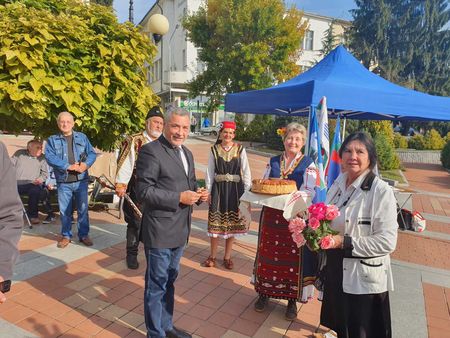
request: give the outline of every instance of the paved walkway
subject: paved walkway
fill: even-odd
[[[60,228],[58,224],[40,225],[31,230],[25,229],[20,243],[21,257],[15,269],[14,284],[6,303],[0,306],[0,337],[143,337],[145,332],[142,303],[144,266],[134,271],[128,270],[124,264],[125,228],[115,214],[91,212],[92,234],[95,245],[89,248],[74,243],[64,250],[56,249],[55,240]],[[310,337],[319,323],[320,303],[316,300],[300,306],[296,321],[285,321],[283,301],[272,301],[266,313],[256,313],[253,309],[255,293],[249,279],[254,259],[257,228],[256,222],[252,222],[250,234],[236,242],[234,255],[235,269],[231,272],[222,268],[204,268],[199,265],[209,254],[208,240],[205,233],[207,211],[205,205],[195,208],[192,237],[182,261],[181,273],[176,286],[175,324],[191,332],[197,337]],[[418,235],[409,231],[400,232],[398,246],[393,256],[393,266],[396,289],[391,295],[394,338],[450,337],[450,266],[448,260],[450,252],[450,241],[438,236],[450,233],[447,212],[450,193],[450,176],[445,172],[438,175],[445,179],[435,191],[443,195],[436,196],[420,193],[413,196],[413,205],[429,219],[429,233]],[[209,144],[193,139],[188,145],[194,153],[198,176],[204,177]],[[417,185],[407,166],[406,176],[413,190],[435,190],[421,185],[428,176],[436,177],[436,172],[422,169]],[[260,178],[267,162],[267,157],[250,153],[249,158],[253,176]],[[12,146],[22,146],[24,140],[7,138]],[[432,208],[423,206],[427,198],[436,198],[431,204]],[[258,209],[252,211],[257,220]],[[141,264],[144,257],[140,254]]]

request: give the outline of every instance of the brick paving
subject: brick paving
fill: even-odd
[[[39,337],[143,337],[145,333],[142,302],[143,297],[144,273],[143,255],[140,254],[141,266],[139,270],[129,271],[123,262],[125,241],[116,244],[97,251],[14,284],[6,303],[0,306],[0,318],[13,325]],[[320,303],[316,300],[304,305],[300,304],[297,319],[291,322],[284,319],[284,301],[271,301],[267,313],[257,313],[253,310],[254,290],[249,280],[251,273],[255,251],[254,242],[237,241],[233,255],[235,269],[231,272],[222,268],[204,268],[199,265],[209,254],[209,240],[202,230],[194,229],[187,249],[181,263],[181,272],[176,287],[175,324],[200,337],[310,337],[319,323]],[[430,166],[406,165],[405,175],[410,184],[410,189],[421,192],[413,197],[414,209],[424,213],[449,217],[450,175],[445,171]],[[406,231],[399,233],[398,246],[393,258],[399,261],[415,264],[439,271],[450,271],[448,259],[450,252],[450,241],[418,236]],[[422,279],[420,283],[423,295],[428,337],[450,337],[450,284],[447,280],[436,282]],[[20,242],[21,255],[48,250],[54,247],[59,227],[57,223],[50,227],[52,231],[43,231],[40,225],[25,232]],[[188,146],[194,153],[199,178],[203,178],[208,155],[209,144],[194,141]],[[91,223],[95,225],[120,224],[114,212],[90,212]],[[248,153],[253,177],[262,177],[268,157]],[[428,230],[438,233],[449,234],[449,223],[437,221],[428,221]],[[205,206],[195,208],[193,219],[195,224],[204,224],[207,217],[207,210]],[[11,152],[25,144],[26,138],[2,138]],[[251,232],[256,233],[259,209],[254,209]],[[0,329],[0,336],[10,336]],[[424,191],[442,195],[426,195]],[[107,231],[107,226],[103,226],[102,231]]]

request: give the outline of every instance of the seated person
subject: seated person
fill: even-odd
[[[27,143],[27,149],[22,149],[15,152],[11,159],[12,162],[16,170],[16,176],[19,195],[28,195],[28,208],[27,213],[31,223],[34,224],[39,224],[40,222],[38,215],[38,205],[44,185],[48,175],[47,164],[42,153],[42,142],[36,139],[33,139]]]
[[[47,224],[53,222],[55,219],[55,215],[52,209],[51,202],[51,197],[52,193],[56,192],[56,180],[54,175],[53,168],[47,165],[48,172],[48,176],[46,182],[45,180],[44,188],[41,195],[41,200],[45,209],[46,214],[47,212],[47,216],[42,223]]]

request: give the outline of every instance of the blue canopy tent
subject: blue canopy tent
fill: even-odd
[[[323,96],[327,97],[328,109],[342,114],[345,118],[354,119],[383,120],[450,121],[450,98],[430,95],[396,85],[369,71],[342,46],[338,46],[319,63],[309,70],[288,81],[269,88],[225,95],[225,111],[239,113],[286,115],[308,115],[311,107],[316,107]]]

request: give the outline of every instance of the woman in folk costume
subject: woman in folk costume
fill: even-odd
[[[259,296],[254,306],[256,311],[261,312],[265,310],[269,298],[282,299],[288,300],[285,317],[288,321],[297,318],[297,301],[306,302],[313,296],[314,290],[313,286],[316,264],[315,255],[305,246],[298,248],[292,239],[288,226],[288,221],[283,218],[283,211],[264,206],[261,214],[258,244],[255,265],[255,289]],[[287,125],[287,127],[279,130],[279,134],[283,137],[285,151],[280,155],[271,158],[268,167],[268,177],[294,180],[297,184],[297,189],[310,192],[313,196],[317,175],[316,168],[311,158],[304,155],[301,151],[306,141],[306,128],[302,125],[294,122]]]
[[[225,251],[223,263],[226,269],[233,269],[233,263],[231,259],[231,254],[234,237],[246,234],[248,230],[244,222],[239,216],[239,200],[245,190],[249,190],[251,183],[251,175],[246,153],[242,145],[233,142],[235,135],[236,123],[231,121],[224,121],[220,130],[218,139],[215,145],[211,148],[205,180],[207,189],[210,193],[210,203],[208,217],[208,235],[211,241],[210,255],[203,264],[205,267],[215,267],[218,244],[219,238],[225,238]]]

